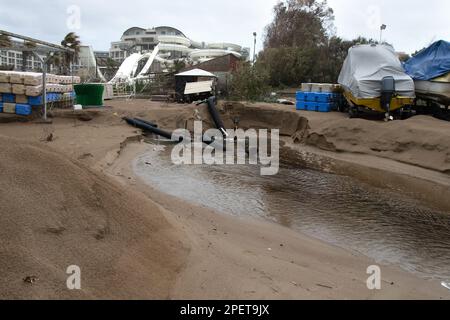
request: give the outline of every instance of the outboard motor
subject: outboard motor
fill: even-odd
[[[395,85],[395,79],[391,76],[385,76],[381,81],[381,97],[380,101],[381,103],[381,107],[385,109],[386,111],[386,121],[393,120],[393,118],[390,114],[391,104],[391,102],[396,90]]]

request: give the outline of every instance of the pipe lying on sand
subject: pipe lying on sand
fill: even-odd
[[[133,119],[125,117],[122,119],[125,120],[128,124],[146,131],[148,131],[170,140],[172,140],[172,133],[154,127],[145,122],[141,121],[137,119]],[[183,137],[179,137],[179,141],[183,141]]]
[[[134,120],[136,120],[142,122],[155,128],[158,128],[158,125],[149,121],[142,119],[138,118],[134,118]]]

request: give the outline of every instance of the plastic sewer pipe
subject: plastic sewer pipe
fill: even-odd
[[[216,107],[216,97],[214,96],[207,99],[208,110],[212,117],[216,126],[216,128],[220,130],[226,139],[228,137],[228,133],[226,132],[224,124]]]

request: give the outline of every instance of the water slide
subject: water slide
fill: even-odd
[[[136,78],[141,78],[150,71],[150,69],[156,58],[159,52],[159,45],[157,45],[152,52],[149,57],[145,65]],[[142,57],[144,57],[148,56],[148,54],[147,54]]]
[[[111,81],[108,83],[114,84],[120,82],[131,82],[134,75],[135,74],[138,67],[139,60],[141,59],[143,55],[138,53],[133,53],[128,57],[126,58],[120,67],[118,71]]]
[[[125,59],[118,71],[111,81],[109,83],[115,83],[122,82],[131,83],[139,79],[145,78],[145,76],[150,70],[155,60],[159,61],[162,59],[158,59],[159,49],[159,45],[150,53],[142,54],[134,53]],[[140,61],[147,58],[148,59],[144,66],[137,76],[135,76],[139,65]]]
[[[106,80],[97,64],[97,63],[93,49],[89,46],[82,46],[80,49],[82,54],[81,55],[85,61],[84,60],[84,64],[88,66],[89,70],[91,67],[95,69],[96,65],[97,66],[97,70],[96,75],[104,82],[106,82]]]

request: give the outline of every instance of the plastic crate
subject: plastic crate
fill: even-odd
[[[296,108],[298,110],[307,110],[306,103],[305,101],[297,101]]]
[[[32,112],[32,107],[30,105],[24,104],[16,104],[15,114],[16,113],[18,115],[24,115],[26,116],[31,114]]]
[[[14,101],[18,104],[27,104],[28,102],[28,97],[24,95],[16,95],[16,101]]]
[[[314,92],[307,92],[306,95],[306,101],[311,102],[315,102],[316,100],[316,93]]]
[[[306,110],[309,111],[317,111],[317,103],[315,102],[306,102]]]
[[[322,103],[327,103],[332,102],[336,100],[336,98],[335,94],[331,93],[317,93],[316,96],[316,101]]]
[[[28,104],[34,106],[38,106],[43,104],[42,97],[42,96],[33,97],[29,96],[28,99]]]
[[[0,113],[3,113],[3,104],[4,103],[0,102]]]
[[[317,111],[320,112],[331,112],[333,109],[335,105],[335,103],[331,103],[333,102],[329,103],[318,103],[317,106]]]
[[[16,105],[13,103],[3,103],[3,113],[14,114],[15,114],[15,109]]]
[[[306,101],[307,97],[307,94],[304,92],[300,91],[296,93],[296,100],[299,101]]]
[[[4,93],[2,96],[3,103],[15,103],[15,95],[13,94],[8,93]]]

